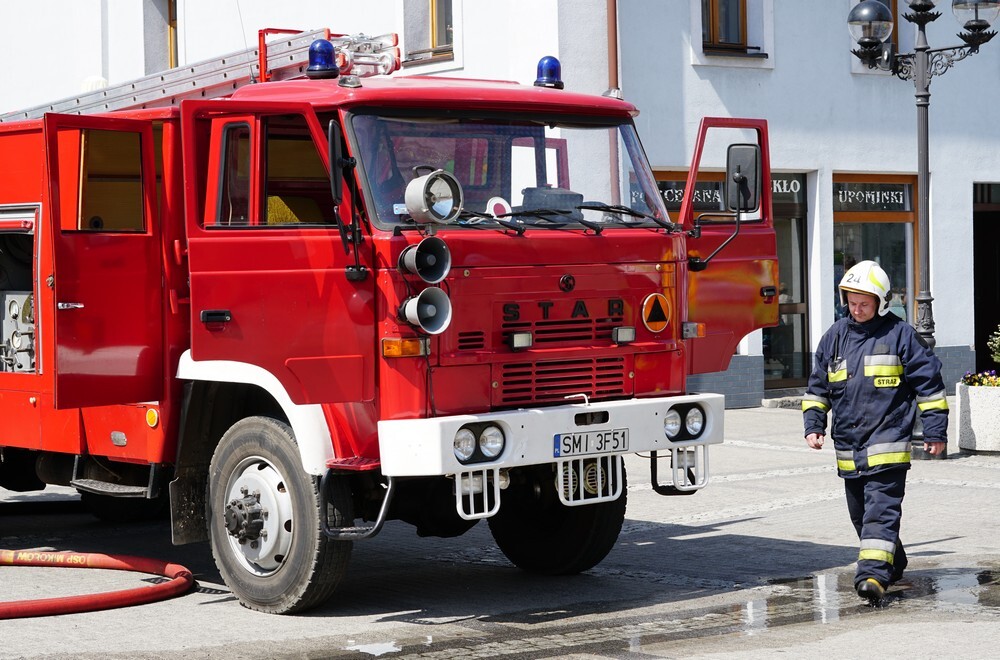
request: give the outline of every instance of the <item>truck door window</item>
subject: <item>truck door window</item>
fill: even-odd
[[[249,223],[250,157],[250,126],[242,123],[226,127],[223,140],[222,152],[223,156],[219,206],[217,224],[225,226],[245,226]]]
[[[335,209],[330,189],[328,174],[310,134],[304,117],[295,115],[268,118],[265,123],[265,163],[264,200],[262,222],[268,226],[309,225],[335,225]]]
[[[80,173],[79,192],[75,226],[61,228],[65,230],[80,230],[126,232],[145,232],[145,223],[143,197],[140,135],[135,133],[82,128],[79,132]]]

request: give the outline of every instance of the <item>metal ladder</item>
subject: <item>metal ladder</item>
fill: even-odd
[[[316,39],[329,39],[348,63],[348,67],[359,65],[367,69],[360,74],[389,73],[399,68],[399,57],[394,34],[379,37],[331,35],[328,29],[299,32],[290,30],[268,29],[260,31],[258,47],[236,52],[216,58],[154,74],[128,82],[24,110],[0,114],[0,123],[41,118],[45,113],[88,114],[127,109],[138,109],[174,106],[184,99],[201,98],[209,99],[227,95],[247,84],[272,80],[283,80],[303,75],[308,65],[308,49]],[[289,35],[270,43],[265,42],[266,36],[278,33]]]

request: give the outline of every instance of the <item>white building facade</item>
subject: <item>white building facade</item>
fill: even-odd
[[[539,57],[558,56],[567,90],[599,93],[616,86],[642,111],[636,123],[668,204],[679,208],[678,182],[686,176],[698,122],[705,116],[765,118],[769,123],[781,281],[781,325],[745,337],[727,373],[696,377],[693,388],[726,392],[729,407],[756,406],[764,396],[802,389],[811,364],[811,352],[838,313],[836,282],[853,260],[877,259],[892,277],[897,313],[912,321],[919,274],[916,115],[913,83],[864,67],[853,55],[845,18],[857,0],[509,0],[501,3],[472,0],[301,0],[282,4],[253,0],[51,0],[43,5],[5,3],[0,9],[1,113],[66,98],[104,83],[114,84],[254,46],[261,28],[313,29],[326,27],[337,33],[399,33],[406,64],[400,75],[443,75],[533,82]],[[945,365],[945,381],[954,384],[966,370],[993,368],[984,343],[1000,321],[1000,123],[989,111],[1000,103],[1000,41],[932,79],[930,114],[930,275],[937,353]],[[932,48],[960,45],[948,0],[938,0],[943,15],[926,29]],[[915,28],[901,17],[908,9],[906,0],[883,0],[897,15],[894,40],[901,52],[912,50]],[[724,163],[710,163],[699,176],[705,198],[713,196]]]

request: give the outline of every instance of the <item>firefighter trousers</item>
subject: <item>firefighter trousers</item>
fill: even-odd
[[[856,585],[868,578],[875,578],[885,587],[900,579],[907,564],[905,550],[899,538],[906,473],[905,469],[893,469],[873,474],[844,479],[848,510],[853,524],[861,541],[855,580]]]

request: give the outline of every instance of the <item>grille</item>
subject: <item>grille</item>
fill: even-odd
[[[531,331],[533,335],[533,341],[534,345],[569,342],[581,342],[610,341],[612,328],[623,324],[623,317],[610,317],[597,319],[581,318],[577,319],[543,320],[531,322],[509,322],[502,325],[503,338],[505,342],[511,333],[518,332]]]
[[[605,399],[625,395],[627,379],[625,358],[621,356],[603,358],[554,360],[535,363],[513,363],[501,365],[501,370],[498,405],[506,406],[539,403],[562,402],[567,395],[583,393],[594,399]]]
[[[485,346],[485,333],[482,331],[471,331],[467,332],[458,332],[458,350],[466,351],[469,350],[482,350]]]

